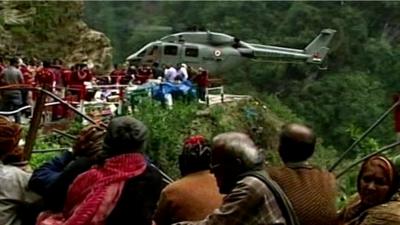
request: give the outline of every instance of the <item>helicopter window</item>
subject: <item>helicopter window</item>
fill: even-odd
[[[164,54],[167,55],[177,55],[178,47],[176,46],[165,46],[164,50]]]
[[[144,50],[140,52],[137,56],[138,57],[143,57],[145,55],[146,51],[147,50]]]
[[[158,46],[154,46],[151,50],[149,54],[152,55],[153,55],[157,54],[158,50]]]
[[[198,57],[199,53],[199,49],[195,47],[189,47],[191,48],[186,48],[185,51],[185,56],[192,57]]]

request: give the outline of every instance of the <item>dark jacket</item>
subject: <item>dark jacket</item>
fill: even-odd
[[[29,182],[29,188],[42,196],[44,200],[44,204],[43,206],[45,210],[51,210],[57,212],[61,211],[63,208],[69,187],[77,176],[86,171],[95,163],[93,161],[86,157],[75,158],[71,152],[66,152],[45,163],[33,172],[32,176]]]
[[[49,186],[47,195],[44,196],[45,203],[46,209],[48,209],[57,212],[62,211],[67,195],[68,190],[70,185],[71,185],[77,176],[89,170],[94,163],[94,161],[87,157],[79,157],[72,161],[65,167],[63,172],[59,175],[55,181]]]
[[[149,165],[146,170],[140,175],[131,179],[126,182],[123,191],[117,204],[107,219],[107,225],[112,225],[116,224],[121,225],[127,224],[150,225],[161,191],[166,185],[162,180],[160,173]],[[95,163],[88,158],[82,157],[74,159],[71,153],[64,153],[64,154],[51,160],[35,171],[29,184],[34,187],[36,192],[42,194],[45,200],[45,209],[49,209],[56,212],[62,211],[70,184],[72,184],[75,178],[80,174],[88,170]]]
[[[67,165],[74,159],[72,152],[65,152],[60,155],[55,157],[49,161],[43,164],[38,168],[34,170],[32,175],[29,181],[29,188],[44,197],[48,192],[49,188],[60,175],[64,170]]]
[[[107,219],[106,225],[126,225],[130,224],[141,225],[151,225],[152,217],[156,207],[161,191],[165,185],[159,172],[149,165],[146,170],[142,174],[127,181],[124,187],[123,191],[117,204]]]

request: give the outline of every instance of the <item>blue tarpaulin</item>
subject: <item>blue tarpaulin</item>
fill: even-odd
[[[164,82],[160,84],[153,87],[152,88],[152,92],[153,98],[158,99],[156,100],[164,101],[165,99],[165,95],[170,94],[174,96],[179,95],[187,95],[192,97],[196,96],[196,91],[191,81],[184,81],[180,83],[176,83]]]

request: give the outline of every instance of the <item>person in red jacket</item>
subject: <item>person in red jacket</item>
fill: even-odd
[[[193,82],[197,84],[198,88],[198,92],[199,98],[203,101],[205,101],[206,88],[208,87],[208,72],[201,67],[197,70],[199,70],[199,73],[193,78]]]
[[[75,94],[75,93],[79,93],[79,99],[82,98],[88,99],[86,95],[85,86],[84,87],[84,82],[91,82],[94,75],[93,74],[86,64],[76,64],[72,69],[72,75],[70,80],[68,84],[68,87],[72,89],[71,92]]]
[[[33,75],[31,71],[30,72],[28,68],[25,64],[21,64],[19,67],[20,70],[24,78],[24,84],[31,85],[33,85],[34,79]]]
[[[67,86],[70,82],[72,78],[72,70],[66,67],[63,67],[61,70],[61,75],[64,85]]]
[[[93,74],[86,64],[76,64],[73,69],[72,72],[72,77],[70,83],[70,84],[77,85],[83,85],[85,81],[91,81],[93,76]]]
[[[114,70],[110,73],[111,81],[112,84],[120,84],[125,83],[124,80],[124,79],[126,75],[126,72],[123,68],[122,70],[118,64],[115,64],[114,66]],[[128,80],[127,84],[129,82]]]
[[[38,86],[51,89],[53,88],[53,84],[55,80],[55,75],[53,71],[51,70],[50,66],[51,66],[49,61],[43,61],[43,68],[40,69],[37,73],[36,78],[35,76],[36,83]]]

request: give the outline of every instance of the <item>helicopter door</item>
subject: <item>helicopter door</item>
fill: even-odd
[[[184,62],[191,65],[196,65],[197,67],[200,61],[199,52],[199,47],[197,46],[186,46],[184,47],[184,51],[183,62]]]
[[[181,49],[180,45],[172,44],[169,43],[163,46],[162,59],[162,64],[169,64],[174,66],[178,63],[181,62]]]
[[[160,60],[161,54],[161,50],[159,46],[158,45],[154,45],[154,47],[153,45],[149,51],[148,49],[148,53],[143,57],[142,63],[146,65],[151,65],[155,62],[161,61]]]

